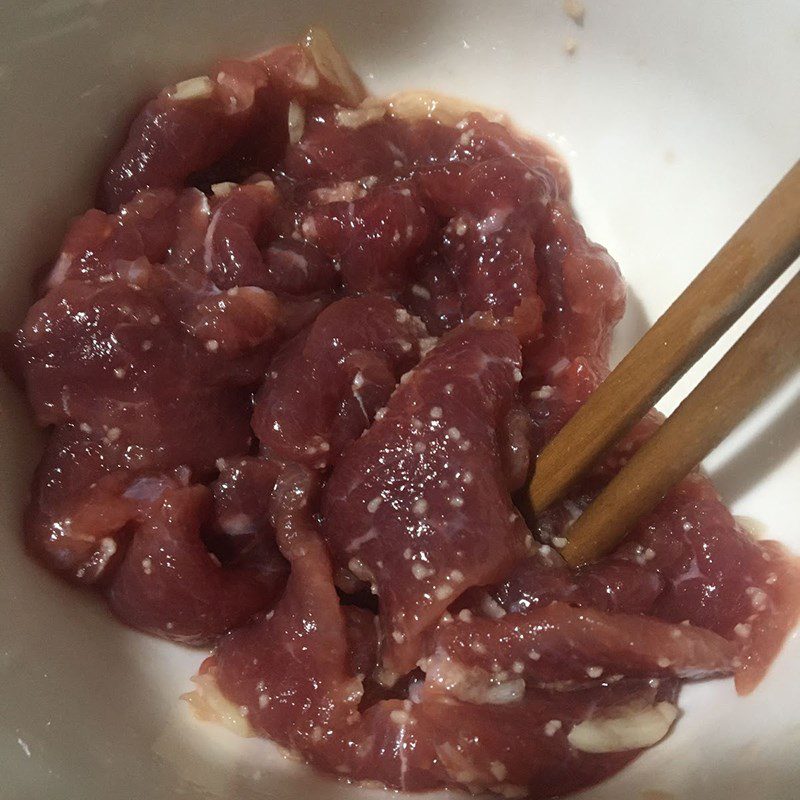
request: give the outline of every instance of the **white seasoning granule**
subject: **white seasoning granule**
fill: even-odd
[[[88,424],[84,422],[83,422],[79,424],[79,429],[83,432],[88,434],[92,433],[92,427]]]
[[[473,640],[469,645],[470,649],[479,654],[486,654],[486,647],[482,642]]]
[[[374,514],[376,512],[382,501],[381,497],[377,496],[368,502],[367,506],[367,510],[370,514]]]
[[[431,299],[430,291],[426,288],[418,284],[413,284],[411,288],[412,294],[421,298],[427,300]]]
[[[404,559],[409,560],[411,559],[413,554],[411,548],[406,548],[403,553],[403,555]]]
[[[412,573],[415,579],[422,580],[435,574],[435,570],[426,566],[420,562],[413,562],[411,569]]]
[[[464,506],[464,499],[459,496],[455,496],[450,499],[449,503],[452,507],[456,508],[460,508]]]
[[[305,109],[298,103],[291,101],[288,108],[288,126],[289,142],[293,145],[298,143],[302,137],[305,126]]]
[[[177,83],[174,90],[169,95],[173,100],[180,101],[204,99],[208,99],[213,95],[215,84],[208,76],[198,76]]]
[[[590,666],[586,668],[586,673],[591,679],[599,678],[603,672],[603,668],[598,666]]]
[[[519,368],[515,368],[513,373],[514,381],[518,383],[522,381],[522,377],[523,377],[521,370]]]
[[[115,540],[109,537],[103,537],[100,542],[100,547],[102,554],[106,559],[111,557],[116,552],[117,548]]]
[[[765,591],[758,587],[748,587],[745,591],[750,598],[751,604],[754,611],[759,612],[766,610],[768,597]]]
[[[449,580],[455,583],[459,583],[464,581],[464,575],[462,571],[457,569],[455,569],[450,572],[449,576]]]
[[[505,765],[500,762],[496,761],[491,761],[489,767],[490,771],[495,779],[499,782],[502,782],[505,778],[507,774],[507,769]]]
[[[552,386],[543,386],[539,389],[531,393],[531,399],[542,399],[546,400],[552,397],[555,391]]]
[[[423,356],[427,355],[428,352],[435,347],[438,341],[437,337],[425,337],[420,339],[419,343],[421,355]]]
[[[564,548],[567,544],[567,539],[564,537],[555,537],[551,540],[553,546],[559,549]]]
[[[117,441],[120,437],[122,431],[117,427],[112,427],[107,431],[106,438],[111,442]]]
[[[425,499],[419,498],[421,499],[416,500],[412,507],[412,511],[416,516],[421,517],[427,512],[428,508],[428,504]]]
[[[470,484],[473,479],[472,473],[467,469],[462,475],[461,479],[464,484]]]
[[[269,698],[267,694],[261,693],[258,698],[258,704],[260,709],[265,709],[269,703]]]
[[[238,187],[237,183],[229,181],[225,181],[217,183],[211,185],[211,192],[217,197],[223,197],[229,195],[232,191]]]
[[[447,432],[449,438],[455,441],[459,440],[461,437],[461,433],[459,429],[455,427],[450,427]]]
[[[524,664],[519,661],[514,661],[512,665],[512,671],[515,673],[520,674],[524,672]]]
[[[458,236],[462,236],[466,233],[467,229],[467,225],[463,218],[459,218],[456,222],[454,228],[455,232]]]
[[[434,592],[436,598],[442,600],[446,599],[455,593],[453,589],[450,585],[444,584],[437,587]]]
[[[469,609],[462,609],[458,615],[459,620],[467,623],[471,622],[473,618],[472,613]]]
[[[401,644],[405,642],[405,635],[401,632],[395,629],[392,633],[392,638],[396,643]]]
[[[414,443],[413,448],[414,452],[420,454],[426,452],[426,444],[419,441]]]
[[[665,657],[659,657],[657,660],[657,665],[661,668],[665,669],[671,666],[671,660]]]
[[[409,714],[401,709],[396,709],[390,712],[390,717],[391,721],[398,725],[405,725],[409,722],[410,718]]]
[[[430,410],[430,417],[434,419],[441,419],[443,412],[441,406],[433,406]]]
[[[141,562],[142,568],[145,575],[150,575],[152,572],[152,560],[148,557],[144,557]]]
[[[114,374],[116,378],[121,379],[125,377],[126,373],[126,372],[125,368],[119,367],[118,368],[114,368]]]
[[[734,633],[738,636],[742,638],[746,638],[750,636],[751,632],[751,626],[746,623],[738,623],[734,629]]]
[[[219,347],[219,342],[215,339],[210,339],[205,343],[205,347],[208,352],[214,353],[218,351]]]
[[[550,737],[554,736],[556,732],[562,728],[562,720],[553,719],[553,720],[548,721],[544,727],[544,732],[546,736]]]
[[[146,352],[150,350],[151,349],[153,344],[151,340],[144,340],[141,345],[141,349]]]

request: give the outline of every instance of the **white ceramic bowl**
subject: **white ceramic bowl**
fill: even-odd
[[[407,0],[402,3],[239,0],[153,4],[119,0],[4,0],[0,13],[0,328],[14,327],[25,309],[30,275],[55,250],[69,217],[87,207],[99,169],[115,147],[136,101],[167,82],[195,74],[218,55],[246,55],[295,38],[310,22],[326,25],[376,92],[429,87],[509,111],[522,126],[548,139],[567,157],[575,180],[575,201],[590,234],[614,253],[630,283],[630,306],[617,338],[621,353],[665,307],[797,157],[800,140],[800,9],[794,0],[765,4],[732,0],[588,0],[583,28],[566,16],[559,0],[488,2]],[[61,584],[26,558],[20,546],[20,514],[39,442],[21,401],[4,381],[0,387],[0,537],[0,796],[11,799],[230,798],[352,797],[357,793],[285,762],[263,743],[242,740],[193,721],[178,698],[203,655],[132,632],[114,621],[96,598]],[[586,798],[796,800],[800,791],[800,692],[795,674],[800,663],[800,640],[792,639],[755,695],[739,700],[727,682],[689,687],[681,699],[685,715],[670,738],[609,783],[582,795]],[[770,534],[800,548],[800,530],[794,505],[800,471],[800,381],[793,381],[715,454],[708,465],[735,512],[757,518]]]

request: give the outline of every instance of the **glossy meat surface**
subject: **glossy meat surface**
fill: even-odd
[[[323,31],[248,61],[224,60],[206,74],[173,84],[143,106],[99,184],[98,207],[73,221],[15,340],[19,366],[36,420],[52,430],[32,487],[25,523],[25,544],[37,559],[67,580],[96,587],[121,621],[183,644],[213,646],[190,700],[198,716],[268,739],[336,778],[405,790],[458,789],[507,797],[554,798],[605,779],[667,735],[677,717],[680,686],[687,680],[733,675],[741,694],[753,690],[796,622],[800,603],[799,562],[775,542],[756,541],[740,527],[700,471],[677,485],[612,555],[573,571],[558,554],[576,517],[660,423],[652,412],[565,499],[528,524],[515,504],[540,451],[607,374],[612,331],[625,309],[625,287],[616,264],[602,247],[590,241],[571,209],[569,176],[557,157],[492,114],[422,93],[372,99]]]
[[[384,414],[338,463],[326,487],[323,500],[324,536],[335,559],[357,577],[369,581],[380,600],[383,633],[382,652],[384,669],[399,676],[410,670],[420,656],[419,637],[465,589],[496,581],[524,551],[525,528],[507,493],[494,429],[507,412],[516,386],[515,372],[519,372],[519,344],[510,332],[462,327],[455,330],[437,345],[394,393]]]

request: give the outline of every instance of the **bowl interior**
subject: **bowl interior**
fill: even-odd
[[[25,313],[30,275],[54,253],[70,216],[88,207],[100,167],[114,150],[137,103],[167,82],[197,74],[219,55],[246,55],[295,38],[311,23],[325,24],[376,93],[415,87],[438,90],[509,111],[520,126],[543,137],[565,156],[573,173],[575,202],[591,237],[609,247],[630,283],[629,309],[617,335],[616,353],[622,354],[679,292],[798,156],[800,88],[789,76],[800,74],[800,15],[794,2],[773,2],[767,16],[754,3],[608,0],[588,6],[583,27],[566,16],[558,0],[508,1],[497,6],[471,0],[389,3],[240,0],[210,4],[174,2],[154,10],[129,0],[99,2],[6,0],[0,12],[0,155],[1,269],[0,329],[12,329]],[[20,399],[3,377],[0,381],[0,597],[4,612],[0,632],[0,764],[6,796],[17,798],[236,798],[353,797],[353,789],[322,780],[277,755],[267,743],[245,741],[193,721],[179,698],[204,654],[151,639],[114,623],[97,599],[62,585],[26,558],[18,541],[22,506],[41,442]],[[794,636],[755,695],[739,700],[726,681],[690,687],[683,695],[684,718],[669,739],[616,778],[582,796],[610,798],[795,798],[800,780],[800,690],[793,676],[800,657],[800,640]],[[707,465],[735,512],[758,520],[767,534],[800,548],[800,527],[789,503],[800,475],[800,378],[786,385],[711,457]],[[666,411],[736,334],[732,333],[684,379],[663,404]]]

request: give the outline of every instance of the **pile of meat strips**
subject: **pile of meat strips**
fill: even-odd
[[[528,527],[514,504],[538,452],[607,374],[611,331],[623,312],[626,291],[614,260],[586,237],[569,204],[569,179],[557,158],[495,117],[423,94],[371,99],[323,32],[312,32],[306,41],[248,61],[223,60],[211,74],[171,85],[143,107],[101,184],[97,205],[74,222],[17,338],[26,386],[38,422],[53,429],[34,482],[26,523],[27,546],[38,559],[66,579],[99,589],[122,622],[172,641],[215,648],[201,668],[192,702],[200,715],[225,720],[239,732],[268,738],[320,769],[344,779],[412,790],[453,787],[514,797],[551,797],[591,784],[617,771],[669,731],[682,681],[734,674],[741,693],[753,689],[797,618],[798,566],[775,542],[757,542],[739,526],[699,471],[680,483],[613,554],[575,572],[558,555],[573,520],[659,423],[655,414],[644,420],[571,495]]]

